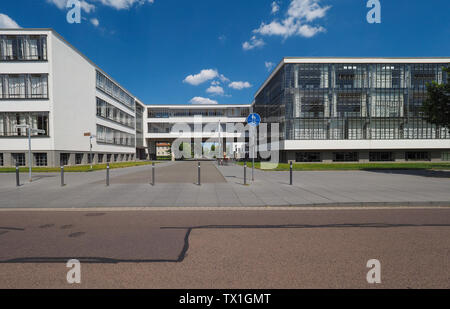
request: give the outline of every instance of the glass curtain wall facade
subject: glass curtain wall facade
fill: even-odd
[[[450,139],[450,134],[447,129],[437,127],[424,121],[420,109],[422,103],[426,96],[426,83],[434,81],[442,83],[447,80],[443,67],[447,67],[449,63],[437,64],[385,64],[381,63],[365,64],[333,64],[285,64],[255,98],[255,112],[259,113],[266,123],[276,122],[280,124],[280,138],[287,140],[384,140],[407,139]]]

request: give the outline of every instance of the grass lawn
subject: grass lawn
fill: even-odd
[[[391,170],[450,170],[450,162],[448,163],[442,162],[444,163],[366,163],[362,164],[358,163],[336,163],[324,164],[320,163],[314,164],[307,164],[297,163],[293,164],[293,170],[298,171],[322,171],[345,170],[374,170],[378,169]],[[273,170],[277,171],[289,171],[290,165],[286,163],[280,163],[276,169]],[[255,168],[260,169],[260,163],[255,163]],[[253,163],[247,161],[247,166],[251,168]],[[243,165],[243,162],[239,162],[238,165]]]
[[[66,166],[64,169],[65,172],[89,172],[103,170],[107,168],[107,164],[96,164],[98,165],[93,165],[93,169],[91,171],[90,165]],[[153,162],[145,162],[126,162],[110,163],[110,168],[113,169],[149,165]],[[39,173],[43,173],[60,172],[60,167],[53,168],[53,167],[46,168],[48,167],[33,167],[33,172]],[[8,167],[6,168],[0,168],[0,173],[12,173],[16,171],[15,167],[10,168]],[[28,167],[20,167],[20,172],[28,172]],[[159,162],[154,162],[157,163]]]

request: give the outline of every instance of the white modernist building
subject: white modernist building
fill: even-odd
[[[89,153],[93,154],[93,163],[135,160],[136,148],[144,147],[142,135],[142,121],[136,121],[136,113],[142,118],[145,106],[98,67],[51,29],[5,29],[0,31],[0,166],[28,165],[28,148],[27,131],[22,125],[28,125],[33,129],[39,129],[40,134],[33,130],[31,142],[33,166],[51,166],[85,164],[90,161]]]
[[[238,129],[246,125],[246,120],[252,109],[252,105],[248,104],[244,105],[148,105],[146,119],[147,126],[145,136],[145,141],[148,148],[149,157],[153,159],[157,157],[158,152],[157,145],[160,143],[172,143],[176,140],[184,139],[188,143],[194,144],[197,140],[208,148],[213,144],[216,147],[221,147],[222,152],[226,152],[228,157],[239,158],[243,158],[248,151],[247,147],[248,133]]]

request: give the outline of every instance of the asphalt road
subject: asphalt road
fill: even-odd
[[[239,288],[450,288],[450,209],[351,209],[291,210],[244,210],[222,211],[213,210],[141,211],[0,211],[0,288],[216,288],[220,289]],[[73,258],[80,259],[82,279],[81,285],[69,285],[66,280],[66,262]],[[368,284],[366,262],[371,259],[378,259],[381,263],[382,284],[374,286]]]

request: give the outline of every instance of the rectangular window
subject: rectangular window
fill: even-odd
[[[3,153],[0,153],[0,166],[3,166],[4,164],[4,162]]]
[[[19,98],[21,99],[26,97],[25,94],[25,76],[23,75],[9,75],[8,84],[8,94],[9,98]]]
[[[407,161],[430,161],[430,153],[428,152],[406,152],[405,157]]]
[[[25,154],[23,153],[12,153],[12,165],[14,166],[18,165],[19,166],[24,166],[26,165]]]
[[[442,161],[450,161],[450,152],[442,152]]]
[[[75,164],[78,165],[82,164],[83,160],[84,154],[80,153],[77,153],[75,157]]]
[[[97,88],[114,98],[127,107],[135,111],[135,102],[134,98],[129,95],[117,85],[115,84],[104,75],[97,70],[97,76],[96,80],[97,84]]]
[[[355,162],[359,161],[359,157],[357,152],[334,152],[333,155],[333,162]]]
[[[320,152],[297,152],[296,155],[296,162],[321,162],[321,157]]]
[[[47,60],[47,40],[45,35],[22,36],[9,35],[0,36],[0,61],[43,61]]]
[[[69,164],[69,162],[70,154],[68,153],[61,153],[60,156],[60,162],[61,166],[65,166]]]
[[[114,162],[118,162],[118,154],[114,154]]]
[[[47,153],[36,153],[34,154],[35,162],[36,166],[47,166]]]
[[[370,152],[369,156],[370,162],[387,162],[394,161],[394,156],[392,152]]]
[[[111,161],[111,157],[112,155],[111,154],[107,154],[107,163],[110,163]]]
[[[5,74],[0,76],[0,99],[24,99],[28,98],[33,99],[48,99],[48,74]]]
[[[98,163],[103,163],[104,157],[104,155],[102,154],[98,154]]]

